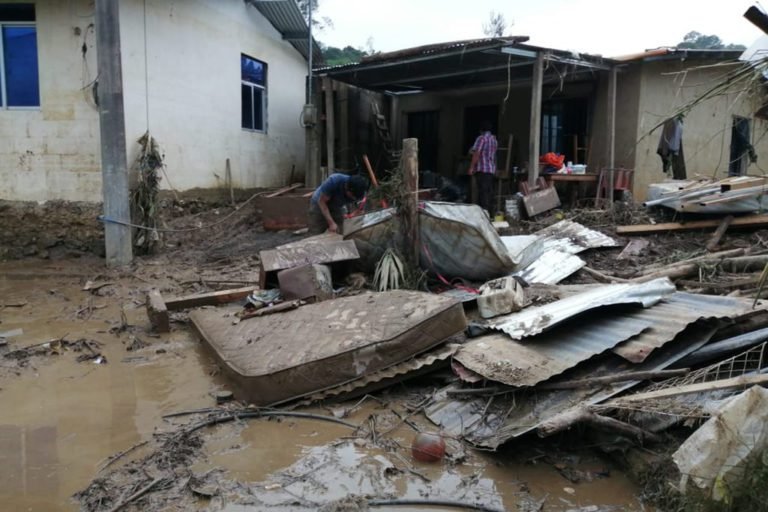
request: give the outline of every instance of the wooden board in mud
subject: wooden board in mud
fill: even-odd
[[[270,405],[347,383],[406,360],[435,346],[465,329],[466,320],[461,303],[450,298],[420,292],[392,291],[381,293],[369,293],[307,305],[292,311],[244,320],[234,325],[233,309],[204,309],[193,312],[190,316],[193,326],[236,385],[241,397],[256,405]]]

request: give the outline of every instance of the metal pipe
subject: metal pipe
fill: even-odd
[[[701,363],[706,362],[741,349],[749,348],[762,342],[768,340],[768,328],[761,329],[723,340],[707,345],[690,354],[677,362],[675,366],[682,367],[688,367],[697,365]]]

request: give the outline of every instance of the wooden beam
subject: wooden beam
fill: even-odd
[[[334,111],[335,107],[334,103],[333,86],[333,82],[331,78],[327,76],[323,78],[323,88],[325,99],[325,116],[327,163],[328,175],[333,174],[336,167],[335,160],[335,120]]]
[[[418,265],[419,261],[420,248],[418,214],[418,139],[414,138],[403,139],[402,161],[404,178],[407,195],[408,208],[406,208],[409,218],[404,220],[407,227],[405,235],[405,243],[408,247],[404,247],[404,256],[411,258],[414,265]]]
[[[676,223],[676,222],[655,224],[616,226],[616,234],[649,234],[670,231],[680,231],[713,228],[717,227],[721,222],[720,218],[711,220],[704,220],[692,221],[684,223]],[[768,215],[750,215],[752,216],[734,218],[730,225],[732,227],[761,227],[768,226]]]
[[[609,73],[607,118],[608,126],[608,152],[607,159],[609,171],[608,201],[611,208],[613,208],[614,200],[615,176],[615,162],[616,102],[617,78],[617,67],[613,66]]]
[[[759,374],[757,375],[742,375],[737,377],[672,387],[655,391],[635,394],[626,396],[621,398],[616,401],[621,403],[653,400],[668,397],[712,391],[746,387],[768,383],[768,374]]]
[[[244,298],[251,294],[254,290],[258,290],[259,286],[251,286],[241,288],[218,291],[168,299],[164,301],[166,308],[171,311],[208,305],[218,305],[236,301]]]
[[[557,390],[566,389],[572,389],[599,386],[616,382],[629,381],[636,381],[671,378],[685,375],[689,373],[689,369],[680,369],[648,371],[625,372],[616,374],[582,379],[548,383],[538,385],[537,389]]]
[[[146,303],[147,313],[152,327],[156,332],[165,333],[170,332],[170,322],[168,310],[162,296],[158,290],[151,290],[148,294]]]
[[[129,186],[126,145],[120,37],[120,29],[118,0],[96,0],[95,21],[97,43],[98,93],[104,218],[108,220],[104,223],[106,262],[108,267],[124,266],[132,262],[132,246],[131,228],[123,223],[130,223]]]
[[[533,75],[531,101],[530,130],[529,137],[529,157],[528,184],[532,190],[536,185],[539,173],[539,160],[541,128],[541,111],[543,80],[544,54],[538,51],[533,70]]]
[[[350,122],[349,119],[349,85],[340,82],[337,84],[339,91],[340,120],[339,124],[340,132],[340,152],[339,156],[340,164],[343,169],[352,169],[354,165],[352,155],[349,133]]]

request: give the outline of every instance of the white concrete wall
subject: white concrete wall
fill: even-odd
[[[90,89],[82,90],[96,76],[95,33],[87,27],[94,21],[86,15],[93,13],[92,1],[82,0],[63,2],[52,0],[36,1],[37,32],[41,107],[27,110],[0,110],[0,199],[43,201],[53,199],[98,201],[101,195],[101,180],[99,162],[99,131],[98,114],[92,99],[88,97]],[[85,41],[87,49],[85,57],[80,50]]]
[[[120,10],[128,165],[132,165],[139,149],[136,141],[148,128],[164,150],[168,179],[163,178],[160,186],[179,190],[224,186],[226,159],[230,157],[234,187],[260,187],[284,185],[289,181],[292,166],[296,165],[294,180],[304,173],[304,131],[299,125],[299,114],[304,101],[306,61],[257,11],[240,0],[187,0],[183,2],[162,0],[122,0]],[[0,110],[0,199],[43,201],[53,199],[100,201],[101,187],[98,113],[82,88],[96,76],[95,33],[87,27],[94,22],[92,0],[37,0],[36,7],[41,98],[41,108],[24,111]],[[241,52],[267,63],[267,133],[245,131],[241,127],[240,60]],[[88,49],[84,60],[80,50],[85,38]]]
[[[644,199],[647,192],[647,184],[664,180],[661,161],[656,151],[660,135],[659,129],[649,136],[648,132],[677,108],[699,96],[714,85],[726,72],[734,68],[711,68],[701,69],[701,66],[716,64],[710,60],[687,60],[643,62],[636,139],[635,186],[636,198]],[[732,92],[697,105],[684,119],[683,144],[687,175],[692,178],[697,175],[714,177],[719,179],[727,176],[731,139],[731,129],[734,115],[751,119],[751,135],[758,157],[757,165],[763,166],[768,159],[768,140],[764,137],[768,124],[752,116],[759,105],[751,95]],[[750,165],[746,171],[750,174],[764,174],[756,165]]]

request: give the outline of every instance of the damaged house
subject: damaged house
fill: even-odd
[[[587,166],[583,177],[547,177],[548,183],[556,182],[558,188],[581,183],[580,198],[595,198],[603,170],[615,168],[615,192],[631,191],[636,199],[644,200],[648,184],[663,180],[662,161],[657,153],[662,124],[678,109],[698,97],[738,65],[740,51],[658,49],[631,56],[607,58],[529,45],[525,36],[450,42],[373,55],[356,64],[317,69],[323,81],[314,103],[326,107],[326,121],[317,149],[328,166],[352,169],[359,164],[352,156],[367,153],[377,171],[389,168],[388,153],[397,153],[400,139],[418,137],[420,168],[469,188],[467,153],[483,121],[490,121],[499,143],[498,165],[504,194],[517,192],[520,182],[535,183],[527,169],[539,170],[539,156],[549,152],[563,154],[565,161]],[[683,116],[683,158],[687,176],[719,177],[756,171],[748,158],[750,150],[759,160],[768,156],[768,143],[761,138],[764,121],[754,116],[761,104],[756,98],[733,90],[699,104]],[[422,176],[425,189],[434,185],[433,175]],[[333,91],[333,102],[325,101],[322,90]],[[600,193],[607,196],[607,179]],[[335,105],[331,115],[327,115],[329,104]]]
[[[182,190],[231,186],[238,188],[279,186],[304,173],[304,137],[298,119],[305,97],[308,50],[306,24],[295,1],[200,0],[179,2],[133,0],[119,3],[119,17],[127,157],[129,168],[139,153],[138,139],[148,130],[162,147],[166,168],[160,187]],[[41,0],[33,2],[0,2],[1,55],[0,78],[0,199],[30,201],[62,200],[101,201],[100,131],[97,98],[97,51],[94,1],[82,0],[66,1]]]

